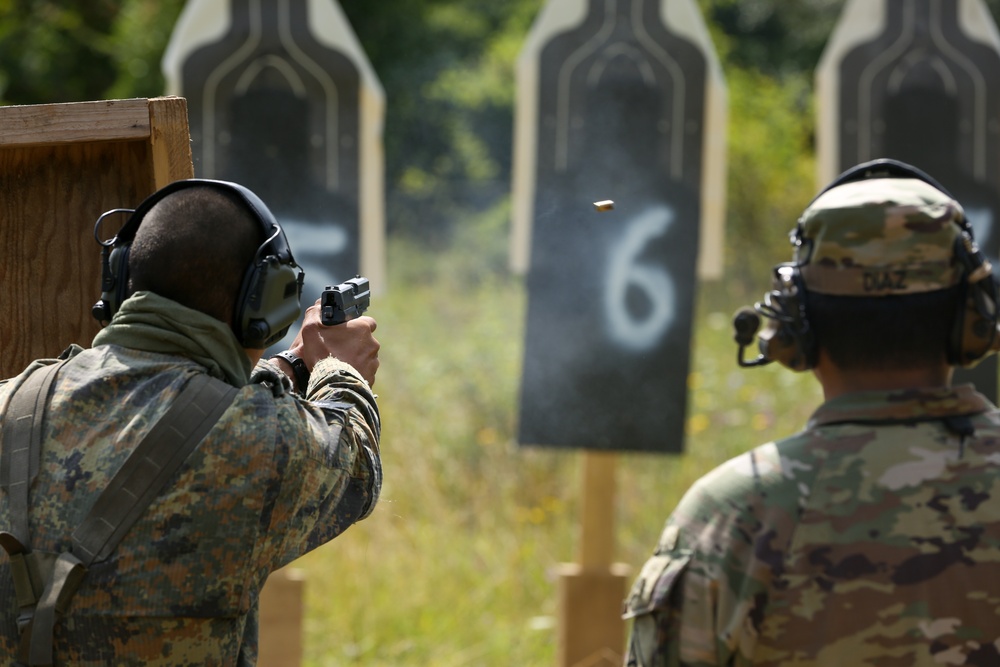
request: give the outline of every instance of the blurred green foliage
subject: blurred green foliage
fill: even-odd
[[[473,215],[507,199],[510,180],[514,90],[513,64],[540,4],[535,0],[426,0],[387,0],[374,3],[363,0],[345,0],[341,3],[387,92],[386,143],[388,196],[387,207],[391,229],[439,246],[449,240],[450,231]]]
[[[770,287],[770,267],[777,262],[792,258],[787,234],[816,190],[813,143],[814,125],[809,80],[803,73],[789,74],[778,80],[760,71],[732,67],[727,74],[730,104],[729,127],[726,241],[726,282],[736,289],[752,286],[751,294],[760,294]]]
[[[0,104],[33,104],[133,97],[147,97],[163,94],[163,84],[159,63],[174,23],[183,5],[183,0],[72,0],[0,0]]]
[[[543,2],[534,0],[340,0],[388,95],[385,137],[389,231],[420,239],[425,246],[439,249],[451,241],[453,231],[494,207],[506,208],[510,184],[515,62],[523,41]],[[728,235],[743,239],[759,240],[765,224],[788,225],[814,185],[808,173],[812,145],[811,74],[844,4],[842,0],[697,0],[709,25],[729,83],[731,111]],[[165,90],[159,62],[185,0],[0,0],[0,104],[23,104],[156,96]],[[985,0],[995,16],[1000,14],[1000,0]]]

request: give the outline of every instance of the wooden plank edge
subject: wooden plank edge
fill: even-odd
[[[187,101],[184,97],[169,96],[148,99],[148,112],[150,128],[150,144],[152,152],[154,189],[159,189],[176,180],[194,178],[194,173],[187,105]]]
[[[44,146],[88,142],[146,140],[150,135],[149,101],[144,98],[0,107],[0,147],[21,147]]]

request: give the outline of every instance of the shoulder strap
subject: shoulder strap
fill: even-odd
[[[110,555],[131,527],[232,403],[239,389],[201,373],[191,379],[171,406],[146,435],[106,487],[72,536],[73,544],[72,553],[62,553],[44,576],[44,590],[31,590],[25,595],[32,600],[28,621],[22,628],[22,658],[27,657],[29,665],[52,665],[52,639],[57,615],[65,612],[77,588],[83,580],[89,565]],[[40,424],[47,392],[34,402],[33,419]],[[9,410],[3,433],[4,442],[10,444],[22,442],[8,438],[6,425],[13,413]],[[26,524],[28,479],[24,481],[24,515]],[[12,488],[21,481],[11,474]],[[29,554],[30,545],[24,541],[24,553]],[[11,437],[23,436],[12,429]],[[16,471],[20,473],[26,466],[21,465]],[[19,604],[24,596],[18,591]],[[40,432],[33,436],[40,442]]]
[[[158,495],[168,481],[222,416],[234,400],[239,389],[204,374],[198,374],[193,377],[165,414],[153,427],[129,457],[99,497],[82,523],[73,533],[73,553],[86,565],[106,559],[113,551],[132,525]]]
[[[27,547],[30,543],[30,531],[28,521],[28,492],[31,484],[38,473],[41,449],[41,429],[45,406],[53,380],[64,362],[59,362],[37,369],[31,373],[13,393],[5,413],[0,444],[0,487],[8,494],[11,519],[11,535]]]
[[[0,532],[0,545],[8,554],[11,574],[20,611],[17,624],[22,631],[30,621],[30,617],[44,584],[35,559],[30,554],[30,529],[28,517],[28,496],[31,483],[37,475],[40,463],[42,421],[49,391],[56,375],[64,363],[60,362],[33,369],[13,392],[6,408],[0,439],[0,488],[7,494],[11,525],[8,531]],[[22,658],[27,651],[22,633]]]

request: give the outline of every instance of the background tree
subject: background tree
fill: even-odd
[[[115,80],[115,64],[109,32],[118,11],[117,4],[104,0],[81,0],[66,8],[58,2],[46,0],[4,0],[0,5],[0,98],[9,103],[32,103],[100,99]]]

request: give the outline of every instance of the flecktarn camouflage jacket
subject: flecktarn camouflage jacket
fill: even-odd
[[[315,366],[306,401],[283,391],[280,371],[262,361],[254,371],[256,378],[271,379],[270,385],[253,381],[241,387],[233,403],[107,560],[93,564],[54,633],[56,665],[229,665],[253,663],[256,653],[254,629],[256,598],[269,573],[328,541],[371,512],[380,492],[379,419],[375,398],[366,382],[348,365],[328,358]],[[169,406],[190,375],[206,369],[188,358],[103,344],[79,353],[58,372],[46,415],[40,472],[30,491],[31,548],[56,553],[69,550],[72,530],[144,433]],[[18,647],[17,606],[7,554],[0,549],[0,665],[12,665]],[[8,500],[0,492],[0,531],[10,525]],[[0,406],[4,406],[17,378],[0,387]]]

